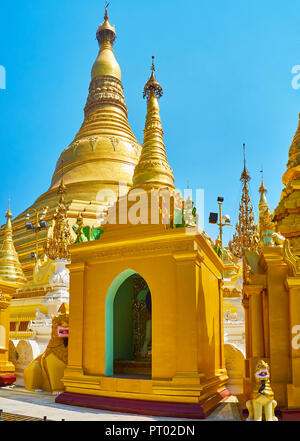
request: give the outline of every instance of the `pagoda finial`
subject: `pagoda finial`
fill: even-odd
[[[151,69],[153,73],[155,72],[155,68],[154,61],[155,57],[153,55],[152,58],[152,64]]]
[[[244,166],[243,171],[240,178],[242,182],[247,182],[251,179],[246,167],[246,156],[245,147],[245,143],[243,143],[243,154]]]
[[[143,94],[143,98],[145,98],[149,99],[151,91],[153,91],[158,99],[162,97],[163,93],[163,89],[159,83],[156,79],[154,72],[155,72],[155,68],[154,61],[155,57],[153,56],[152,55],[151,75],[144,88]]]
[[[105,5],[105,10],[104,21],[100,26],[98,29],[96,36],[100,46],[101,46],[104,41],[108,41],[112,44],[113,44],[116,38],[116,34],[115,27],[110,24],[107,10],[109,5],[109,4],[106,0]]]
[[[246,168],[245,149],[245,144],[243,144],[244,168],[241,176],[242,186],[242,194],[241,201],[239,207],[239,220],[236,226],[236,230],[233,236],[233,240],[229,242],[229,247],[231,252],[238,257],[242,257],[245,250],[255,251],[257,248],[255,241],[252,239],[257,238],[258,233],[257,226],[254,221],[254,214],[249,192],[248,183],[251,179],[249,174]]]
[[[263,169],[262,167],[260,171],[261,175],[261,185],[259,189],[259,193],[261,194],[261,199],[262,197],[262,195],[267,193],[267,190],[264,184],[263,177]]]
[[[106,0],[105,3],[105,11],[104,20],[108,20],[108,14],[107,10],[110,3],[109,4]]]
[[[11,220],[13,216],[12,215],[10,208],[10,198],[7,200],[9,201],[8,205],[8,209],[5,216],[8,220],[10,218]]]
[[[120,67],[114,55],[113,50],[113,45],[115,41],[116,37],[116,32],[114,26],[110,24],[107,10],[109,3],[105,2],[105,11],[104,20],[97,30],[96,37],[98,41],[100,49],[98,56],[93,66],[92,71],[92,79],[99,77],[108,77],[106,76],[114,77],[121,81],[121,72]]]
[[[263,169],[261,169],[261,185],[259,188],[260,198],[258,206],[259,210],[259,221],[258,223],[260,234],[262,234],[263,228],[265,222],[266,216],[271,220],[272,216],[266,196],[267,190],[264,184],[263,179]]]
[[[160,116],[158,100],[162,95],[162,88],[155,78],[154,72],[155,68],[154,63],[154,57],[152,57],[151,75],[144,89],[144,98],[147,97],[147,112],[144,133],[143,147],[139,161],[135,168],[133,180],[134,187],[161,188],[174,188],[174,179],[173,172],[168,162],[165,149],[162,126]]]

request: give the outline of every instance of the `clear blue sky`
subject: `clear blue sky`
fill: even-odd
[[[251,177],[251,197],[256,210],[260,180],[259,168],[263,165],[270,206],[273,210],[279,200],[282,187],[281,177],[286,167],[289,147],[297,126],[300,107],[300,90],[294,90],[291,85],[293,66],[300,64],[300,0],[251,0],[246,1],[236,0],[151,0],[111,0],[109,11],[111,22],[116,25],[117,36],[115,53],[122,70],[122,76],[131,127],[141,143],[145,116],[145,103],[142,97],[142,90],[149,73],[152,55],[156,56],[157,77],[164,88],[164,95],[160,102],[168,159],[174,171],[177,187],[205,188],[205,229],[215,239],[217,232],[215,227],[207,224],[209,211],[216,211],[218,194],[224,197],[224,210],[236,222],[241,188],[239,180],[242,166],[242,142],[247,144],[247,164]],[[15,216],[25,209],[42,193],[48,189],[53,171],[60,153],[73,139],[83,120],[83,108],[87,97],[91,68],[99,50],[95,36],[98,25],[103,21],[104,0],[18,1],[1,4],[0,42],[0,65],[5,66],[7,77],[7,90],[0,90],[0,127],[1,157],[0,216],[3,224],[9,195],[12,200],[12,210]],[[226,242],[234,230],[228,227],[225,237]]]

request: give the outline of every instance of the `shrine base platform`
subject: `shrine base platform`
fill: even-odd
[[[78,394],[70,392],[65,392],[59,395],[55,400],[56,403],[95,409],[125,413],[166,417],[194,419],[205,419],[217,406],[222,399],[231,395],[228,389],[224,389],[200,404],[194,404],[145,400],[119,398],[100,396],[96,396],[84,394]]]

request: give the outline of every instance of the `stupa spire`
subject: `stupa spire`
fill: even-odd
[[[261,170],[262,177],[261,178],[261,185],[259,189],[260,198],[258,206],[259,212],[259,230],[261,235],[264,227],[266,217],[268,217],[268,219],[271,219],[271,213],[268,202],[266,197],[267,191],[267,190],[264,184],[263,177],[263,170]]]
[[[7,220],[4,228],[4,232],[2,244],[0,246],[0,279],[11,282],[16,282],[22,284],[26,283],[27,281],[25,277],[16,251],[14,246],[13,237],[12,222],[11,224],[12,214],[10,208],[10,202],[7,210],[6,217]]]
[[[251,179],[250,175],[247,170],[246,165],[245,148],[245,144],[243,144],[244,167],[240,179],[242,183],[242,192],[241,201],[239,207],[239,220],[236,226],[236,230],[233,236],[233,240],[229,242],[229,247],[231,252],[238,257],[242,257],[245,250],[255,251],[255,244],[253,240],[254,237],[257,237],[257,227],[254,221],[254,214],[249,192],[248,183]]]
[[[110,22],[108,12],[108,2],[105,6],[104,20],[97,30],[96,35],[100,48],[98,55],[92,69],[89,93],[84,111],[85,115],[83,123],[73,142],[63,151],[59,159],[53,176],[50,190],[56,190],[60,183],[63,170],[61,164],[63,160],[64,167],[64,181],[68,189],[68,197],[78,199],[78,193],[83,201],[86,198],[96,200],[98,191],[108,186],[118,191],[120,181],[131,187],[134,168],[137,164],[141,149],[132,131],[127,118],[127,110],[121,80],[121,71],[112,49],[116,38],[116,29]],[[92,180],[94,185],[89,185]]]
[[[144,133],[144,137],[141,156],[134,172],[133,183],[134,187],[153,188],[174,188],[174,179],[173,172],[168,162],[163,138],[163,134],[158,101],[163,94],[162,88],[156,79],[155,75],[154,56],[152,58],[151,75],[144,88],[143,97],[147,99],[147,112]]]
[[[259,188],[260,199],[259,202],[259,211],[265,211],[266,209],[270,211],[269,205],[266,198],[267,190],[264,184],[263,177],[263,171],[261,170],[262,175],[261,180],[261,185]]]

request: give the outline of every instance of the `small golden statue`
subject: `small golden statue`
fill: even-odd
[[[274,413],[277,403],[274,399],[274,394],[272,389],[270,385],[270,376],[269,367],[267,363],[261,360],[257,363],[255,376],[256,384],[252,393],[252,398],[245,403],[247,407],[249,412],[249,416],[247,420],[262,421],[263,419],[263,414],[266,421],[276,421],[278,420]]]
[[[33,391],[38,390],[45,390],[54,394],[64,391],[64,386],[61,380],[64,374],[64,370],[67,364],[68,356],[69,319],[69,308],[67,304],[63,302],[57,314],[52,321],[52,331],[51,338],[45,351],[32,361],[27,367],[24,372],[25,389]]]
[[[104,231],[104,230],[99,227],[93,227],[84,225],[83,217],[81,213],[79,213],[76,222],[77,228],[74,224],[72,228],[75,233],[77,238],[75,242],[76,243],[88,242],[89,241],[98,240],[101,235]]]

